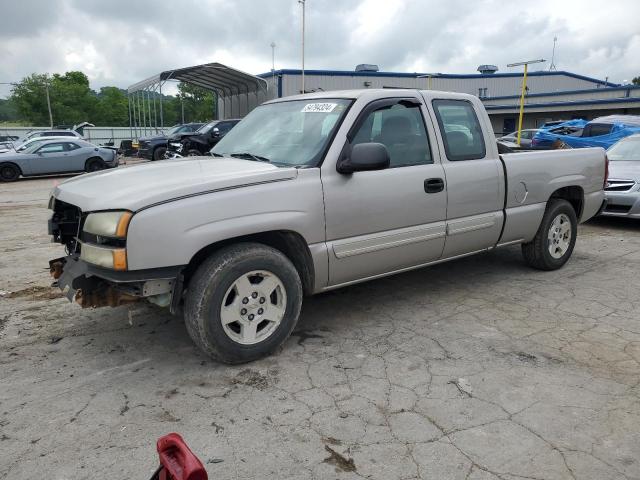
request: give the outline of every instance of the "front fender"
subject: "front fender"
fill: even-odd
[[[211,244],[232,238],[270,231],[284,230],[296,232],[302,236],[308,244],[324,242],[324,216],[322,192],[318,169],[304,169],[295,179],[242,187],[187,197],[145,209],[136,213],[130,223],[127,241],[128,266],[130,270],[186,265],[197,252]]]

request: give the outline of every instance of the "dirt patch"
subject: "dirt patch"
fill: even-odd
[[[347,459],[346,457],[341,454],[337,452],[327,445],[325,445],[325,450],[330,453],[329,457],[325,458],[322,462],[336,466],[336,468],[345,472],[356,472],[356,467],[354,461],[352,458]]]
[[[34,286],[8,293],[3,298],[29,298],[33,300],[49,300],[63,297],[63,293],[58,289],[53,287],[38,286]]]
[[[243,370],[237,375],[232,379],[232,383],[237,384],[248,386],[255,388],[259,390],[265,390],[270,386],[271,382],[269,377],[251,369],[248,368]]]

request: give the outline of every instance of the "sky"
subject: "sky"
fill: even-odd
[[[352,70],[359,63],[378,64],[381,71],[463,73],[475,73],[479,64],[496,64],[501,72],[516,71],[506,67],[508,63],[539,58],[551,59],[554,37],[558,38],[554,64],[557,69],[622,83],[640,74],[640,0],[538,0],[531,2],[483,0],[306,0],[306,34],[305,65],[307,69],[335,69]],[[94,89],[111,84],[122,88],[161,71],[215,61],[254,74],[271,71],[271,43],[275,42],[275,68],[300,68],[301,46],[301,5],[295,0],[0,0],[0,82],[15,82],[32,73],[63,73],[70,70],[81,70],[87,74]],[[8,96],[10,87],[0,84],[0,97]],[[549,61],[538,68],[549,69]]]

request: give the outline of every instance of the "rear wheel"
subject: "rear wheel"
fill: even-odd
[[[21,174],[21,172],[18,166],[14,164],[10,163],[4,163],[0,165],[0,181],[7,182],[12,182],[18,180]]]
[[[167,150],[166,147],[160,146],[155,149],[153,153],[153,160],[160,160],[165,158],[165,154]]]
[[[192,157],[195,156],[200,156],[204,155],[198,150],[196,149],[189,149],[187,155],[188,156]]]
[[[85,167],[86,172],[94,172],[105,169],[105,165],[102,159],[98,158],[92,158],[88,160],[87,161]]]
[[[560,268],[567,262],[571,255],[575,245],[577,233],[577,218],[574,208],[568,201],[561,199],[552,199],[548,204],[540,226],[534,238],[531,242],[522,245],[522,251],[526,262],[532,267],[543,270],[554,270]]]
[[[303,296],[301,282],[297,271],[289,259],[279,251],[264,245],[252,243],[241,243],[223,249],[208,258],[198,269],[189,283],[185,305],[185,324],[192,339],[205,353],[222,362],[233,364],[249,362],[269,355],[287,339],[298,321]]]

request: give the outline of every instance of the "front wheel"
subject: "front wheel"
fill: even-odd
[[[198,156],[203,156],[203,155],[199,150],[195,149],[189,149],[187,155],[187,156],[191,157]]]
[[[257,243],[242,243],[224,248],[211,256],[198,268],[188,285],[185,306],[185,324],[192,339],[206,353],[215,359],[225,363],[234,364],[249,362],[269,355],[287,339],[298,321],[303,294],[300,278],[296,269],[289,259],[278,250]]]
[[[165,158],[166,151],[167,151],[166,147],[161,146],[156,148],[153,152],[152,159],[155,160],[160,160]]]
[[[548,204],[540,226],[533,240],[522,245],[522,250],[525,260],[530,266],[542,270],[554,270],[563,266],[571,256],[575,245],[577,234],[577,217],[574,208],[568,201],[561,199],[552,199]]]

